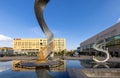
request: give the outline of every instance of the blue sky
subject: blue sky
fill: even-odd
[[[47,24],[51,30],[54,34],[56,38],[66,38],[67,45],[66,45],[68,50],[75,49],[79,46],[80,42],[81,42],[93,36],[98,33],[115,24],[119,21],[120,21],[120,0],[51,0],[47,6],[46,7],[44,12],[44,16]],[[11,42],[13,38],[38,38],[45,37],[41,30],[35,17],[34,10],[34,0],[0,0],[0,46],[12,46],[12,42]]]

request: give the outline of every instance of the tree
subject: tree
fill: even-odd
[[[64,51],[65,50],[61,51],[61,52],[62,57],[65,53]]]
[[[54,55],[57,55],[57,52],[54,52]]]

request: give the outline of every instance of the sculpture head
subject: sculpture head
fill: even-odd
[[[34,1],[40,3],[45,4],[47,3],[51,0],[36,0]]]
[[[35,8],[39,8],[38,7],[42,9],[40,10],[43,10],[45,6],[50,0],[35,0]]]

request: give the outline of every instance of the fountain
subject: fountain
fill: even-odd
[[[50,75],[56,72],[57,73],[58,72],[62,72],[66,71],[66,63],[63,59],[61,62],[62,63],[58,65],[54,65],[47,67],[49,66],[39,66],[35,67],[31,66],[33,67],[27,66],[29,67],[25,66],[25,67],[21,65],[23,61],[24,62],[26,61],[24,60],[13,60],[12,63],[12,71],[19,71],[22,72],[22,71],[26,72],[24,71],[29,72],[27,71],[31,72],[29,71],[33,72],[31,71],[36,72],[38,78],[52,78],[52,75]]]
[[[56,59],[52,57],[51,56],[53,52],[54,47],[53,38],[54,38],[53,34],[49,29],[46,24],[43,17],[43,12],[46,5],[49,1],[50,0],[35,0],[34,10],[35,10],[36,17],[41,28],[47,39],[47,45],[43,48],[42,49],[38,54],[38,55],[37,59],[33,60],[29,60],[29,61],[22,60],[19,62],[17,63],[22,67],[35,67],[36,69],[40,68],[39,69],[43,68],[44,69],[49,68],[51,66],[59,66],[61,63],[61,59]]]

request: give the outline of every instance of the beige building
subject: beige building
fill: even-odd
[[[21,53],[24,54],[22,53],[34,52],[38,52],[47,45],[47,39],[43,38],[38,38],[34,39],[30,38],[26,39],[28,38],[23,39],[25,38],[15,38],[13,41],[13,45],[14,53],[21,54]],[[54,41],[55,49],[54,47],[54,52],[58,52],[62,51],[66,49],[66,40],[63,38],[55,38]]]

